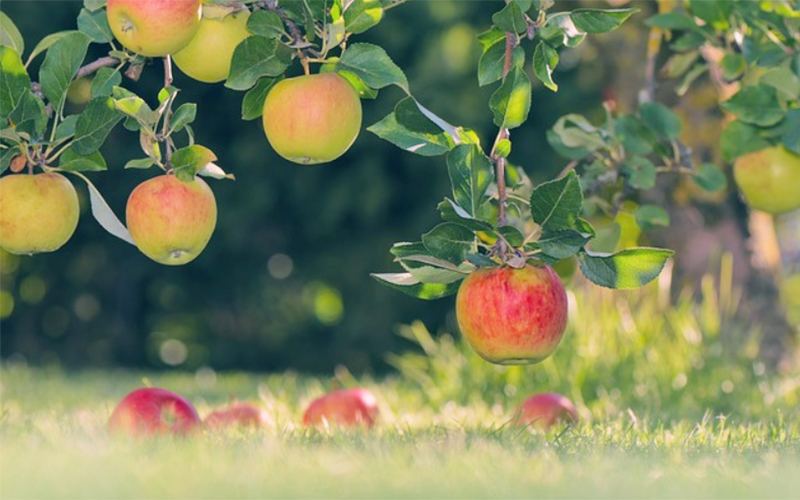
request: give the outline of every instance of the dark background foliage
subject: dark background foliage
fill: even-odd
[[[216,152],[221,166],[236,175],[237,181],[210,181],[220,209],[216,232],[203,254],[189,265],[172,268],[153,263],[131,246],[105,233],[89,214],[85,189],[79,186],[83,211],[76,235],[59,251],[34,257],[16,257],[3,253],[0,263],[3,299],[1,356],[39,364],[59,363],[72,367],[95,366],[166,367],[168,362],[187,368],[328,371],[340,363],[355,371],[383,371],[385,353],[410,348],[395,332],[398,325],[421,319],[432,329],[455,331],[451,299],[424,303],[378,285],[368,273],[392,269],[389,247],[395,241],[417,238],[437,221],[435,206],[450,189],[443,159],[408,155],[364,130],[350,152],[331,164],[309,167],[287,163],[271,151],[258,121],[242,122],[239,115],[242,93],[193,81],[176,71],[179,101],[199,103],[196,139]],[[486,143],[495,134],[487,104],[491,89],[479,87],[475,74],[480,50],[474,36],[487,27],[500,1],[414,1],[389,11],[380,25],[358,39],[382,45],[409,77],[414,94],[432,110],[454,124],[475,128]],[[561,90],[557,95],[538,85],[530,120],[515,135],[513,158],[536,181],[554,175],[563,164],[547,144],[544,131],[563,113],[600,111],[600,104],[613,77],[605,60],[610,55],[589,42],[578,51],[564,52],[557,77]],[[110,170],[90,176],[121,218],[129,192],[157,171],[123,171],[124,162],[141,156],[137,136],[118,126],[103,148]],[[29,50],[47,33],[73,28],[81,1],[4,0],[1,8],[18,24]],[[641,14],[612,38],[631,60],[643,60]],[[385,116],[402,96],[398,89],[386,89],[373,101],[364,101],[364,128]],[[140,82],[123,82],[152,103],[163,81],[160,62],[147,67]],[[101,47],[93,46],[89,57],[101,55]],[[33,65],[31,74],[36,76],[41,57]]]

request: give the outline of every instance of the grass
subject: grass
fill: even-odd
[[[495,367],[480,360],[467,347],[447,334],[433,336],[419,323],[402,327],[399,333],[418,345],[407,353],[388,357],[397,374],[381,379],[356,379],[343,368],[331,380],[290,373],[274,374],[96,371],[75,372],[11,365],[0,370],[0,498],[357,498],[440,497],[761,498],[800,497],[800,373],[772,373],[758,361],[757,340],[736,326],[736,293],[721,293],[707,282],[698,305],[685,297],[670,305],[661,283],[631,294],[579,288],[571,296],[570,330],[553,358],[533,367]],[[185,394],[203,415],[233,399],[260,400],[272,417],[265,429],[208,432],[189,440],[163,439],[140,443],[109,438],[104,427],[111,410],[126,392],[147,383]],[[369,387],[379,398],[381,421],[372,431],[309,431],[298,424],[307,402],[335,385]],[[528,394],[556,390],[576,401],[582,422],[544,432],[507,426],[512,411]]]

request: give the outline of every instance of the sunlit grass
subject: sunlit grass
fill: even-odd
[[[662,282],[635,293],[615,293],[594,288],[572,292],[570,328],[553,359],[532,367],[495,367],[484,362],[450,335],[432,336],[421,323],[405,326],[399,333],[413,340],[408,353],[389,357],[398,373],[381,379],[356,378],[342,368],[330,380],[289,373],[271,375],[201,372],[138,373],[119,370],[70,372],[8,364],[0,372],[0,498],[192,498],[337,497],[341,498],[440,497],[742,497],[781,498],[800,495],[800,389],[798,372],[773,373],[758,360],[757,339],[741,328],[735,317],[736,292],[728,289],[720,293],[709,280],[702,285],[703,300],[696,304],[685,297],[671,305]],[[164,439],[140,443],[109,438],[105,424],[116,402],[132,389],[148,384],[171,389],[189,398],[202,416],[232,399],[259,401],[271,417],[265,429],[206,432],[187,440]],[[336,385],[367,387],[377,395],[382,415],[377,426],[369,432],[314,432],[300,426],[302,412],[310,400]],[[544,433],[508,425],[513,409],[529,395],[541,391],[561,391],[576,402],[583,422]]]

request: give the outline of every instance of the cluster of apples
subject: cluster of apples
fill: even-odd
[[[167,390],[158,388],[141,388],[129,393],[117,406],[111,414],[108,424],[110,432],[137,437],[164,435],[185,436],[204,427],[217,430],[229,427],[265,427],[270,421],[265,409],[255,404],[238,402],[214,411],[201,420],[194,406],[182,396]],[[333,391],[312,401],[304,413],[302,420],[304,426],[312,428],[371,428],[379,415],[377,400],[371,392],[362,388]],[[573,404],[566,397],[553,393],[542,393],[529,398],[516,410],[513,421],[515,425],[546,429],[560,422],[574,422],[578,420],[578,415]]]

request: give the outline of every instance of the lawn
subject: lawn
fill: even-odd
[[[709,285],[699,305],[684,298],[671,305],[657,284],[636,293],[613,293],[595,289],[571,293],[570,331],[554,357],[538,366],[505,368],[488,365],[447,334],[433,336],[419,323],[402,327],[398,333],[413,340],[408,352],[386,358],[397,370],[384,378],[354,378],[344,367],[332,377],[312,377],[293,373],[269,374],[190,372],[69,371],[6,364],[0,372],[0,497],[5,498],[211,498],[579,497],[774,498],[800,497],[800,378],[796,372],[774,373],[759,363],[753,335],[737,330],[735,293],[721,293]],[[129,391],[144,384],[164,387],[185,395],[203,415],[233,399],[261,401],[272,419],[265,429],[206,432],[187,440],[164,439],[142,443],[108,437],[105,426],[113,406]],[[369,431],[310,431],[299,424],[306,403],[334,386],[365,386],[377,395],[382,413],[378,426]],[[582,422],[544,432],[507,425],[514,408],[528,395],[541,391],[559,391],[577,402]]]

